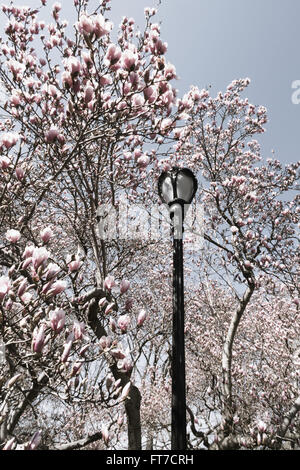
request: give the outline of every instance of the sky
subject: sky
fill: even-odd
[[[158,15],[162,23],[162,37],[168,44],[167,58],[176,66],[177,73],[180,78],[176,86],[181,94],[186,92],[192,84],[203,88],[210,85],[213,95],[225,90],[228,84],[234,79],[250,77],[251,83],[245,94],[253,104],[263,105],[267,108],[269,120],[266,133],[258,139],[262,146],[262,155],[266,158],[273,156],[273,149],[276,158],[285,163],[299,161],[300,111],[300,105],[292,102],[293,95],[300,87],[300,58],[299,54],[300,36],[299,20],[300,16],[300,0],[162,0]],[[143,7],[154,5],[148,0],[112,0],[112,11],[114,18],[124,15],[132,16],[142,25]],[[297,89],[292,89],[292,84],[298,80]],[[299,101],[300,93],[296,97]]]
[[[161,24],[162,39],[168,43],[167,60],[175,65],[179,79],[176,84],[180,96],[189,90],[191,85],[197,85],[200,89],[211,85],[211,93],[215,96],[220,91],[224,91],[232,80],[249,77],[252,81],[245,94],[253,104],[262,105],[267,108],[269,120],[266,133],[258,138],[264,158],[274,156],[284,163],[299,161],[300,109],[300,59],[299,55],[300,35],[299,21],[300,15],[300,0],[162,0],[157,17]],[[112,11],[109,19],[118,26],[123,15],[133,17],[141,28],[144,26],[144,7],[155,6],[158,0],[111,0]],[[72,0],[60,0],[62,7],[61,17],[71,20]],[[39,6],[41,0],[16,1],[19,5]],[[49,7],[55,2],[47,0]]]

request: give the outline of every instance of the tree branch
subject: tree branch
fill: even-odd
[[[98,433],[93,434],[81,439],[72,442],[54,446],[54,448],[49,450],[58,450],[62,451],[69,450],[74,450],[79,449],[87,445],[102,439],[102,433],[100,432],[96,432]]]

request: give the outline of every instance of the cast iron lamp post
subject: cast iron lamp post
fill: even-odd
[[[172,342],[172,361],[171,365],[172,381],[172,431],[171,442],[172,450],[185,450],[187,447],[186,436],[186,398],[185,375],[184,321],[184,295],[183,272],[183,244],[182,240],[183,230],[183,220],[189,206],[197,190],[197,181],[194,175],[189,169],[174,167],[168,171],[161,174],[158,183],[158,190],[161,200],[169,206],[172,224],[173,244],[173,319]]]

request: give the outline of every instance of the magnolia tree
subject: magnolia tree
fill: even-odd
[[[0,187],[0,326],[1,330],[0,409],[0,441],[3,449],[165,449],[170,446],[171,342],[171,247],[168,227],[161,237],[148,230],[159,211],[146,212],[158,203],[156,190],[158,174],[176,164],[192,168],[200,183],[196,204],[204,209],[203,247],[192,243],[187,229],[185,236],[186,278],[186,316],[188,444],[190,448],[280,448],[287,444],[299,446],[298,393],[299,284],[297,230],[299,211],[295,194],[299,165],[282,166],[277,160],[262,161],[255,135],[263,132],[267,110],[252,105],[241,96],[249,80],[234,81],[225,92],[212,99],[207,91],[194,87],[180,100],[173,85],[177,70],[166,59],[167,45],[161,38],[159,25],[155,20],[156,9],[145,8],[145,29],[138,31],[132,18],[123,17],[118,30],[110,20],[110,1],[101,0],[93,10],[90,1],[74,0],[74,22],[69,24],[61,18],[61,4],[51,6],[51,23],[43,22],[46,1],[36,9],[9,5],[1,7],[7,21],[0,45],[1,108]]]
[[[202,174],[202,189],[199,196],[204,208],[205,218],[205,254],[196,262],[199,281],[199,287],[191,293],[190,315],[187,326],[192,345],[191,356],[195,365],[190,369],[199,386],[195,395],[200,392],[198,413],[204,420],[208,430],[197,434],[204,445],[219,448],[232,448],[264,446],[280,447],[288,438],[293,445],[299,445],[296,416],[299,405],[298,390],[298,363],[293,363],[293,355],[298,348],[299,320],[299,197],[295,195],[299,173],[299,163],[282,167],[279,161],[270,159],[265,162],[261,160],[259,144],[253,137],[263,132],[267,120],[265,108],[254,106],[240,96],[249,83],[247,79],[232,82],[224,93],[212,99],[207,91],[199,92],[192,88],[183,101],[189,113],[186,126],[180,133],[177,150],[187,155],[190,166]],[[200,359],[202,374],[194,374]],[[193,413],[190,409],[193,428]]]

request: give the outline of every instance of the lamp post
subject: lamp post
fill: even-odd
[[[185,375],[184,320],[183,247],[183,220],[189,206],[197,190],[197,181],[194,175],[189,169],[174,167],[168,171],[161,174],[158,183],[158,190],[161,200],[169,206],[172,224],[173,246],[173,318],[172,341],[172,361],[171,365],[172,381],[172,405],[171,444],[172,450],[184,450],[187,448],[186,437],[186,398]]]

